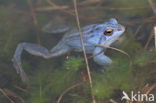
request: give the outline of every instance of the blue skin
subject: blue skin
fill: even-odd
[[[84,44],[86,51],[86,53],[95,55],[94,56],[93,59],[96,63],[100,65],[111,64],[112,62],[110,58],[103,54],[105,53],[103,52],[99,54],[98,53],[102,51],[104,48],[97,46],[93,45],[95,44],[99,44],[107,47],[108,46],[119,38],[120,34],[121,36],[125,30],[124,26],[118,24],[117,20],[112,18],[107,22],[101,23],[103,24],[95,24],[87,26],[86,25],[83,29],[82,27],[82,33]],[[28,43],[22,43],[18,44],[18,46],[16,50],[12,60],[15,68],[16,68],[17,73],[19,73],[23,81],[26,81],[27,79],[26,75],[22,68],[21,63],[21,55],[23,50],[25,50],[31,54],[33,55],[40,56],[46,59],[53,58],[67,53],[71,51],[75,51],[82,52],[82,48],[79,31],[75,30],[70,30],[72,31],[67,32],[56,46],[49,51],[49,50],[42,46],[36,44]],[[97,54],[99,55],[96,55]]]

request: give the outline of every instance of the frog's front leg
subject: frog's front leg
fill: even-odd
[[[97,64],[99,64],[99,65],[107,65],[112,63],[112,60],[110,58],[105,55],[104,55],[104,52],[101,53],[100,52],[103,51],[104,48],[101,48],[101,47],[96,47],[93,52],[93,55],[96,55],[93,57],[93,59]],[[99,52],[100,54],[98,54]],[[98,54],[98,55],[97,55]]]
[[[25,50],[31,54],[33,55],[40,56],[47,59],[50,58],[58,56],[66,53],[70,51],[70,48],[67,46],[63,44],[62,45],[60,44],[57,45],[50,51],[44,47],[36,44],[26,43],[21,43],[19,44],[18,45],[18,46],[16,50],[12,60],[13,62],[13,64],[18,74],[20,74],[21,77],[23,81],[27,81],[27,77],[23,69],[22,70],[21,61],[21,55],[23,50]]]

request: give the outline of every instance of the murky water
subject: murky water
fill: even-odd
[[[153,29],[156,23],[156,17],[154,13],[156,2],[153,0],[152,6],[148,0],[77,0],[80,23],[81,27],[92,24],[102,23],[107,21],[111,18],[116,18],[118,22],[126,27],[126,30],[122,37],[122,40],[118,41],[114,44],[112,46],[123,51],[118,51],[110,49],[106,50],[105,54],[109,56],[113,61],[112,65],[102,67],[98,65],[92,60],[91,55],[87,55],[89,62],[90,69],[93,82],[93,89],[91,93],[90,87],[83,55],[83,53],[70,52],[65,55],[50,59],[45,59],[32,55],[24,51],[22,54],[22,66],[29,79],[27,83],[22,82],[21,77],[17,74],[15,69],[11,60],[18,44],[24,42],[39,44],[49,49],[56,45],[65,33],[49,33],[42,30],[50,21],[55,21],[51,28],[57,30],[57,26],[61,26],[63,27],[66,25],[72,28],[77,28],[77,26],[73,4],[73,0],[13,0],[1,0],[0,3],[0,103],[57,103],[59,100],[63,103],[92,103],[91,94],[95,96],[96,102],[99,103],[131,103],[124,100],[120,101],[123,95],[121,91],[125,91],[129,96],[133,90],[136,93],[144,94],[147,93],[155,95],[156,91],[155,87],[156,79],[155,40],[153,36]]]

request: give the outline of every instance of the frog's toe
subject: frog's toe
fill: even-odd
[[[11,61],[13,62],[13,65],[15,68],[18,75],[20,72],[20,68],[19,64],[18,64],[16,59],[14,58],[13,57]]]
[[[16,58],[12,58],[13,66],[15,67],[17,74],[20,74],[20,76],[22,80],[22,81],[27,82],[29,81],[27,76],[25,72],[23,70],[19,62],[17,62]]]

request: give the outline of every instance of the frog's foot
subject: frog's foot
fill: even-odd
[[[28,78],[26,74],[22,68],[20,63],[18,62],[17,62],[16,58],[13,58],[12,60],[14,68],[16,69],[17,74],[20,74],[20,76],[22,80],[22,81],[27,82],[28,82]]]
[[[70,48],[67,46],[63,44],[64,45],[58,45],[53,49],[50,51],[49,51],[45,48],[42,46],[36,44],[26,43],[20,43],[17,48],[14,55],[12,60],[13,62],[13,64],[18,74],[20,74],[21,77],[23,81],[27,81],[28,80],[26,74],[22,68],[21,63],[21,55],[23,50],[25,50],[29,53],[33,55],[40,56],[47,59],[50,58],[54,57],[59,56],[66,53],[70,51]]]
[[[104,49],[100,47],[96,47],[93,53],[93,55],[95,55],[93,58],[93,59],[97,64],[102,65],[110,65],[112,62],[112,60],[108,57],[105,55],[103,54],[105,53],[100,53],[100,52]],[[100,54],[98,54],[99,52]],[[99,55],[96,55],[97,54]]]

